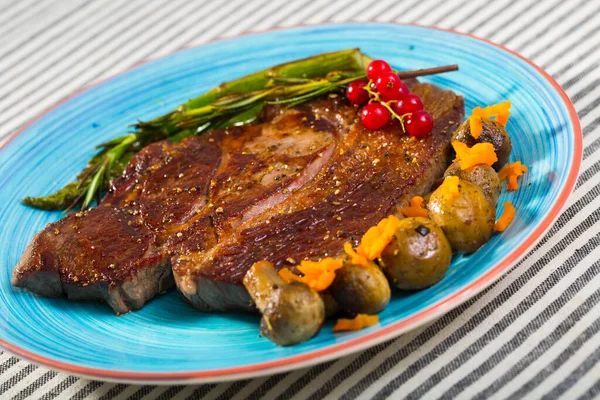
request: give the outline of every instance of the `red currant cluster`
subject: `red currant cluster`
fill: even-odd
[[[410,93],[409,89],[393,71],[388,63],[382,60],[374,60],[368,65],[366,74],[369,81],[357,80],[348,85],[346,93],[347,97],[351,103],[364,106],[361,112],[361,121],[366,128],[373,130],[380,129],[393,119],[398,119],[404,131],[413,137],[420,138],[427,136],[433,128],[433,120],[430,114],[423,110],[423,103],[417,95]]]

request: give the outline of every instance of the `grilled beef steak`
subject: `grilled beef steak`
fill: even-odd
[[[180,291],[195,307],[204,310],[250,309],[250,300],[241,283],[246,271],[257,260],[266,259],[281,267],[304,259],[340,255],[343,243],[358,240],[368,228],[406,203],[411,196],[426,193],[448,164],[450,138],[455,126],[463,119],[463,99],[452,93],[413,81],[408,84],[422,99],[435,121],[433,133],[421,141],[401,135],[397,122],[379,131],[367,131],[358,120],[358,110],[340,98],[324,98],[287,110],[272,108],[266,110],[259,124],[211,132],[173,144],[167,141],[148,145],[132,159],[122,177],[115,180],[108,195],[96,208],[86,212],[72,214],[48,226],[34,238],[14,271],[13,284],[44,296],[67,296],[72,299],[105,300],[118,314],[141,307],[145,302],[173,285],[173,273]]]

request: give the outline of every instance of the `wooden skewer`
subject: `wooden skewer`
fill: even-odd
[[[457,71],[459,68],[457,64],[442,66],[438,67],[408,71],[400,71],[396,74],[402,79],[413,78],[417,77],[437,74],[454,71]]]

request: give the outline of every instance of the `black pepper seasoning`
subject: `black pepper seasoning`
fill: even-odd
[[[430,231],[430,229],[422,225],[420,225],[414,230],[422,236],[425,237]]]

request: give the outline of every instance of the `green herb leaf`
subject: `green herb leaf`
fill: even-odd
[[[258,102],[250,108],[232,116],[232,117],[214,126],[217,129],[221,129],[233,126],[240,126],[248,124],[255,122],[258,118],[258,116],[265,106],[265,102]]]

